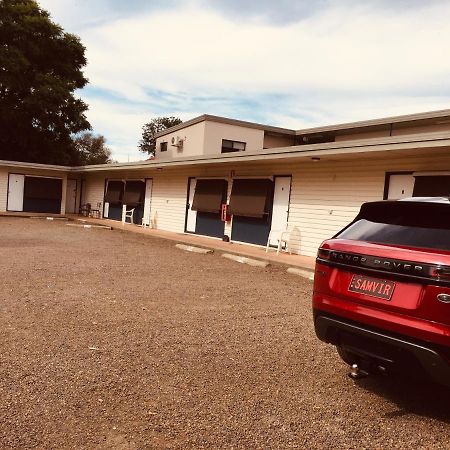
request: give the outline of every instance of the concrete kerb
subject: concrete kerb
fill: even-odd
[[[309,270],[306,270],[298,268],[292,267],[287,268],[287,270],[288,273],[303,277],[308,279],[312,281],[313,279],[314,281],[314,272]]]
[[[105,225],[87,224],[68,223],[65,225],[68,226],[82,228],[89,229],[93,228],[102,229],[112,230],[112,227]]]
[[[68,221],[70,220],[66,217],[61,217],[43,216],[29,216],[28,218],[32,219],[36,219],[54,221]]]
[[[260,260],[237,255],[228,253],[224,253],[220,256],[240,263],[247,264],[254,267],[260,267],[264,268],[268,266],[270,262]]]
[[[174,246],[182,250],[195,253],[206,254],[210,254],[214,252],[214,251],[215,250],[198,247],[196,247],[191,245],[187,245],[179,243]]]

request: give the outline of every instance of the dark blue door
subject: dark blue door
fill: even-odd
[[[198,211],[197,216],[195,232],[197,234],[209,236],[222,238],[224,234],[224,222],[222,221],[219,213],[214,213],[202,212]]]
[[[271,215],[266,214],[261,218],[238,216],[233,216],[231,240],[261,245],[266,245],[271,227]]]

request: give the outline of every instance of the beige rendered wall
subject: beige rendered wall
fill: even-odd
[[[165,160],[176,159],[182,157],[202,155],[203,154],[205,134],[205,122],[201,122],[161,137],[157,138],[155,158],[158,159]],[[171,145],[173,136],[175,138],[179,137],[184,139],[183,148],[179,149]],[[167,152],[160,152],[160,142],[167,142],[168,146]]]
[[[394,125],[392,133],[392,136],[397,136],[413,134],[433,133],[444,132],[450,132],[450,123],[446,123],[444,124],[440,124],[424,126],[408,127],[403,128],[399,128]]]
[[[65,213],[66,192],[67,178],[67,173],[63,172],[47,170],[43,169],[35,169],[15,167],[0,167],[0,211],[5,212],[7,207],[8,185],[8,174],[10,173],[28,175],[42,176],[53,177],[57,177],[62,179],[62,193],[61,210],[61,214]]]
[[[259,129],[249,128],[233,125],[209,121],[206,122],[205,137],[205,154],[210,155],[214,155],[221,154],[222,143],[222,139],[244,142],[246,143],[246,152],[257,151],[263,149],[264,135],[264,131]]]
[[[286,136],[275,136],[267,134],[264,134],[263,148],[273,148],[282,147],[293,146],[295,142],[295,138],[293,135],[292,137]]]
[[[352,134],[340,135],[336,136],[335,139],[336,142],[353,140],[370,139],[382,137],[389,137],[389,130],[385,130],[366,132],[356,133]]]
[[[204,121],[185,128],[161,137],[157,139],[155,158],[161,161],[175,159],[182,157],[206,155],[221,155],[222,139],[237,141],[246,143],[246,151],[257,151],[263,149],[264,141],[264,132],[263,130],[210,121]],[[279,139],[276,138],[268,140],[270,147],[290,145],[290,141],[282,138]],[[182,150],[171,145],[172,137],[176,138],[179,137],[184,140]],[[161,142],[168,142],[168,148],[167,152],[160,152],[160,146]]]
[[[328,161],[324,159],[317,163],[311,161],[250,163],[246,164],[197,168],[167,169],[158,172],[154,171],[140,172],[140,176],[153,177],[151,220],[156,228],[179,233],[184,231],[188,177],[223,177],[229,180],[229,195],[232,187],[231,171],[235,177],[255,176],[292,175],[292,185],[289,215],[289,225],[294,228],[292,245],[295,253],[310,256],[314,256],[320,243],[336,233],[354,218],[363,202],[382,199],[386,172],[442,170],[450,167],[450,155],[442,156],[429,151],[429,155],[367,158],[357,156],[343,160]],[[86,191],[90,203],[102,201],[104,177],[89,177],[91,185]],[[231,227],[228,223],[224,232],[231,236]]]
[[[450,132],[450,122],[445,124],[441,124],[422,126],[414,126],[404,127],[398,128],[400,127],[394,123],[393,127],[391,136],[404,136],[408,135],[432,133],[446,132]],[[340,141],[355,140],[375,138],[382,137],[390,137],[390,131],[386,124],[386,129],[377,131],[365,132],[343,135],[336,136],[335,141]]]

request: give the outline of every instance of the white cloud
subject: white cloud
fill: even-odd
[[[450,5],[419,14],[405,14],[400,18],[377,14],[370,10],[349,10],[335,8],[301,22],[282,27],[251,23],[244,25],[212,12],[188,9],[156,13],[105,24],[97,28],[87,30],[83,37],[88,47],[89,68],[87,72],[94,84],[99,82],[134,98],[142,95],[139,89],[150,85],[165,90],[227,91],[248,90],[257,92],[266,89],[277,92],[290,92],[296,88],[321,89],[392,89],[397,86],[403,89],[427,82],[435,82],[450,71],[450,59],[445,57],[450,39],[448,23]]]
[[[285,27],[279,22],[235,20],[232,14],[225,16],[212,9],[201,8],[198,2],[190,2],[177,8],[144,11],[122,18],[99,22],[94,20],[96,13],[108,18],[106,2],[102,1],[90,12],[93,23],[86,19],[88,11],[82,8],[74,15],[82,26],[78,31],[87,49],[88,64],[86,71],[91,87],[114,92],[115,99],[83,94],[90,106],[89,118],[93,123],[95,131],[103,133],[122,152],[135,151],[142,124],[157,115],[181,115],[183,119],[190,112],[224,114],[235,103],[235,117],[295,128],[351,120],[355,120],[448,107],[449,98],[450,60],[447,56],[450,40],[450,3],[431,3],[427,8],[392,11],[373,6],[360,6],[356,3],[349,7],[349,2],[335,2],[298,22],[290,21]],[[63,24],[76,9],[74,1],[46,0],[41,2]],[[259,102],[257,114],[245,105],[245,100]],[[211,103],[197,100],[198,96],[222,98]],[[161,101],[159,91],[174,95]],[[214,110],[201,110],[206,104]]]

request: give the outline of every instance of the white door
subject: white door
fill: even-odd
[[[17,174],[9,174],[8,195],[8,211],[23,211],[24,184],[25,176]]]
[[[197,211],[193,211],[191,208],[193,203],[194,196],[196,185],[196,179],[190,179],[189,189],[188,206],[187,214],[186,229],[187,232],[195,232],[196,226],[197,215]]]
[[[282,230],[286,229],[288,218],[291,181],[291,177],[274,177],[274,194],[272,215],[271,230]],[[270,243],[272,245],[276,245],[279,243],[273,239]]]
[[[74,214],[76,211],[76,207],[77,185],[77,180],[73,179],[67,179],[66,198],[66,213]]]
[[[414,188],[415,179],[412,174],[394,174],[389,176],[389,180],[388,197],[386,197],[390,200],[396,200],[408,197],[412,197]]]
[[[146,179],[145,193],[144,206],[143,218],[144,222],[146,225],[150,225],[151,210],[151,206],[152,184],[152,179]]]

